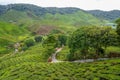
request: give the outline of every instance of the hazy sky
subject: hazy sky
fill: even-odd
[[[76,7],[87,10],[91,10],[96,9],[105,10],[109,11],[107,10],[119,9],[120,11],[120,0],[0,0],[0,4],[4,4],[19,3],[26,3],[33,4],[43,7]]]

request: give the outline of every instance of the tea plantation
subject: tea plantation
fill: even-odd
[[[7,54],[1,57],[0,58],[0,80],[120,80],[120,60],[119,58],[102,61],[98,61],[86,63],[72,62],[66,62],[68,61],[56,63],[50,63],[46,62],[44,58],[43,59],[44,47],[43,48],[41,44],[39,44],[30,48],[26,51],[22,53],[15,53]]]
[[[4,57],[0,58],[0,79],[1,80],[120,80],[120,59],[114,59],[103,61],[99,61],[88,63],[81,63],[69,62],[53,63],[49,63],[45,62],[43,63],[40,59],[40,55],[36,54],[29,54],[25,53],[27,54],[20,54],[15,56],[11,56],[12,58],[11,57],[10,59],[10,55],[4,56],[5,60],[1,60]]]

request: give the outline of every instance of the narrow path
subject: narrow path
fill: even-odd
[[[92,59],[85,59],[81,60],[76,60],[71,62],[78,62],[82,63],[89,62],[94,62],[96,60]],[[107,60],[111,58],[98,58],[97,61],[103,60]]]
[[[57,52],[58,54],[62,49],[63,48],[58,48],[54,54],[52,56],[52,63],[61,62],[78,62],[82,63],[89,62],[94,62],[94,59],[85,59],[72,61],[61,61],[56,59]],[[96,60],[96,61],[105,60],[111,59],[109,58],[99,58],[97,59]]]
[[[56,58],[57,53],[61,51],[62,49],[63,48],[58,48],[54,54],[52,56],[52,61],[53,63],[58,62],[63,62],[58,60]]]

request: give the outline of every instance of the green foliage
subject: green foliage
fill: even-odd
[[[60,35],[58,37],[59,44],[62,46],[62,45],[66,45],[67,41],[67,36],[64,34]]]
[[[57,59],[62,61],[66,61],[69,53],[69,49],[68,46],[64,46],[62,50],[58,53],[57,54]]]
[[[107,46],[106,53],[107,54],[109,54],[111,52],[115,52],[120,53],[120,47],[113,46],[109,46],[108,48]]]
[[[44,40],[44,45],[49,46],[49,45],[53,45],[53,47],[56,47],[57,39],[56,35],[48,35],[46,40]]]
[[[102,31],[103,34],[104,32],[104,36],[100,39],[102,40],[102,45],[106,48],[108,46],[118,46],[118,39],[117,41],[118,36],[115,30],[116,29],[113,29],[109,27],[105,27]]]
[[[45,49],[44,55],[43,53],[44,59],[46,59],[47,60],[55,51],[56,46],[57,42],[56,36],[54,35],[48,35],[46,39],[44,40],[43,45]]]
[[[36,42],[41,42],[42,40],[42,36],[35,36],[35,38],[34,38]]]
[[[29,47],[33,46],[35,43],[33,39],[29,39],[25,41],[26,46]]]
[[[105,49],[109,46],[117,46],[118,44],[117,36],[118,36],[115,31],[115,30],[109,27],[81,27],[81,28],[75,31],[72,35],[69,40],[69,43],[70,53],[73,54],[73,57],[76,56],[76,59],[80,54],[80,56],[83,55],[83,58],[87,58],[85,57],[90,53],[90,49],[93,49],[95,53],[96,56],[103,54],[104,56],[104,49]]]
[[[89,33],[91,32],[87,32],[90,30],[90,27],[81,27],[81,28],[75,31],[71,36],[69,40],[69,44],[70,52],[73,56],[73,58],[75,54],[76,55],[79,53],[80,55],[80,53],[84,55],[85,56],[88,52],[88,50],[91,45],[91,40],[90,42],[91,37],[89,37]],[[71,57],[72,57],[72,56],[71,55]],[[76,57],[77,57],[78,56],[76,56]],[[74,59],[75,59],[75,58],[74,57]]]
[[[51,32],[51,34],[57,34],[62,33],[61,30],[55,29],[54,28]]]
[[[117,29],[116,29],[117,34],[119,35],[118,40],[119,40],[119,42],[120,42],[120,19],[117,19],[116,22],[117,23]],[[119,44],[120,44],[120,43]]]
[[[0,45],[1,49],[0,47],[1,51],[0,49],[0,54],[5,53],[11,52],[13,46],[11,46],[11,44],[14,45],[15,42],[22,40],[26,37],[26,34],[30,33],[23,27],[19,27],[16,25],[11,23],[1,22],[0,23]],[[23,37],[21,40],[20,37]]]

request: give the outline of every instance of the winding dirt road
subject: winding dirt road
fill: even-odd
[[[53,54],[52,55],[52,61],[53,63],[58,62],[63,62],[58,60],[56,58],[57,53],[58,53],[63,49],[61,48],[57,48],[55,53]]]
[[[55,53],[51,55],[53,56],[51,57],[52,59],[51,63],[52,61],[52,63],[63,62],[70,62],[68,61],[61,61],[56,59],[57,52],[58,53],[64,48],[57,48]],[[87,59],[85,60],[84,58],[83,60],[79,60],[71,61],[72,62],[78,62],[82,63],[89,62],[94,62],[94,59]],[[103,60],[108,60],[110,58],[99,58],[97,59],[98,61]]]

